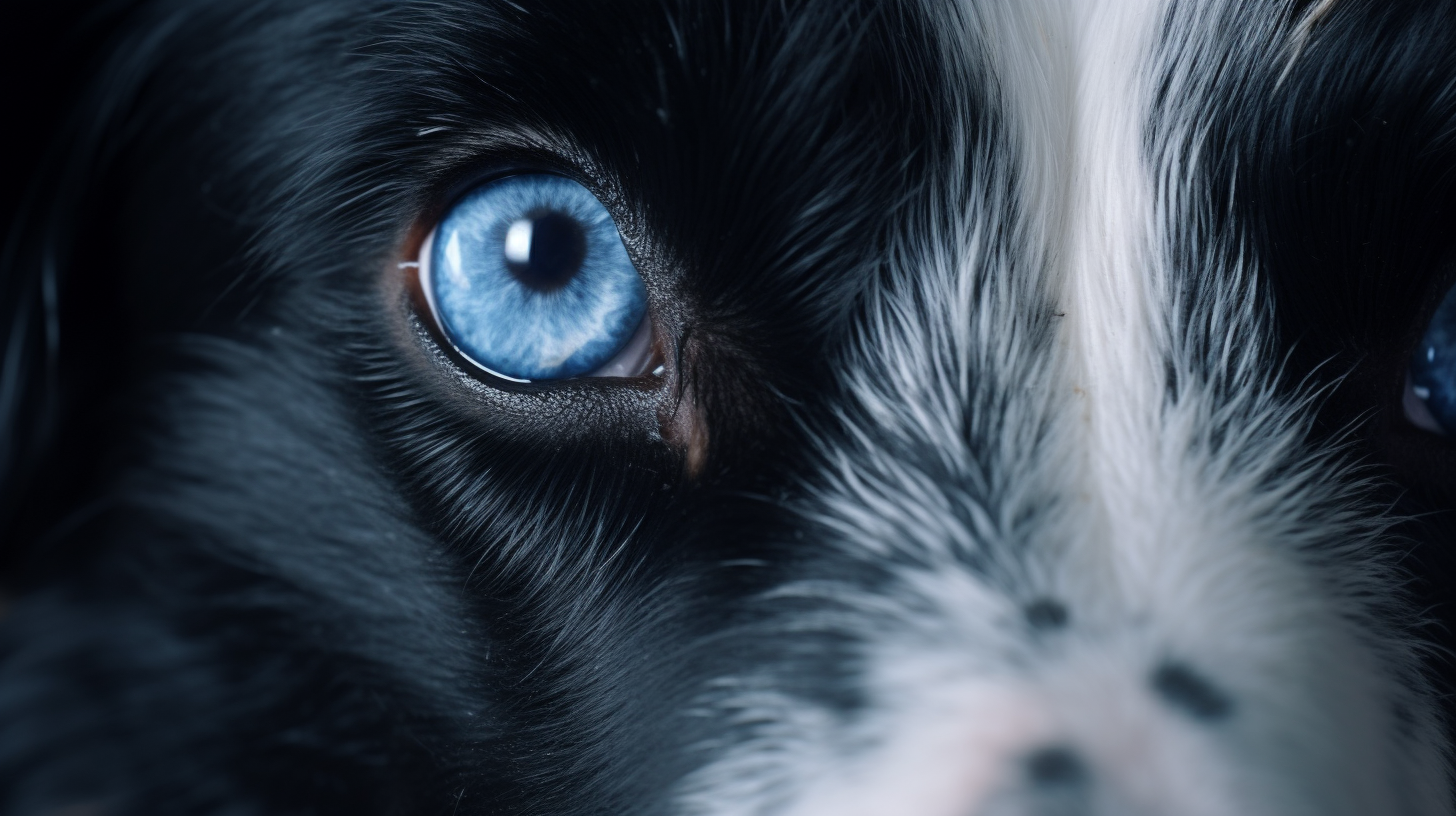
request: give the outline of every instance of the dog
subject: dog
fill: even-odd
[[[356,0],[134,0],[76,16],[72,68],[87,77],[66,100],[17,199],[4,255],[3,460],[7,603],[0,627],[0,810],[8,814],[659,814],[675,816],[1434,816],[1453,813],[1450,738],[1456,485],[1456,7],[1413,0]]]

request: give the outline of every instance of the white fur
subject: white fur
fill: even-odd
[[[721,679],[704,693],[703,714],[735,723],[740,740],[703,748],[713,759],[683,787],[680,811],[703,816],[947,816],[1061,813],[1026,784],[1022,761],[1041,747],[1067,747],[1086,763],[1090,779],[1071,813],[1145,816],[1433,816],[1451,812],[1440,731],[1409,640],[1371,600],[1399,595],[1376,551],[1382,527],[1337,459],[1305,442],[1306,399],[1278,395],[1266,319],[1250,303],[1260,273],[1235,236],[1210,234],[1193,188],[1216,31],[1242,30],[1241,54],[1278,72],[1305,36],[1278,9],[1230,0],[1176,9],[1170,41],[1159,42],[1168,0],[967,0],[938,10],[950,45],[948,70],[972,89],[993,86],[1005,130],[988,142],[971,140],[889,259],[891,280],[875,294],[856,357],[846,362],[861,413],[845,411],[847,443],[827,444],[825,476],[807,513],[852,558],[897,564],[889,589],[874,593],[830,581],[790,586],[777,594],[825,604],[819,618],[797,620],[798,635],[830,630],[863,636],[867,712],[843,718],[776,689],[771,671]],[[1190,668],[1233,702],[1227,718],[1205,722],[1155,693],[1149,675],[1168,660]],[[1071,612],[1065,630],[1037,633],[1023,619],[1025,603],[1055,597]],[[1169,71],[1174,103],[1153,121],[1152,78]],[[1170,246],[1203,245],[1199,270],[1175,269]],[[1007,180],[1015,180],[1016,202],[995,197]],[[1402,727],[1394,712],[1399,705],[1416,724]],[[1210,284],[1190,293],[1190,272]],[[1177,317],[1191,297],[1194,322]]]

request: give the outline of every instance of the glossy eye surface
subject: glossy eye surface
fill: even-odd
[[[493,374],[517,381],[555,380],[598,373],[630,345],[645,345],[646,291],[608,211],[585,187],[560,176],[537,174],[506,177],[474,189],[451,208],[422,248],[420,260],[421,283],[428,303],[444,335],[464,357]]]
[[[1405,403],[1406,416],[1413,424],[1435,433],[1456,434],[1456,288],[1447,293],[1433,316],[1424,336],[1416,348],[1410,368]]]

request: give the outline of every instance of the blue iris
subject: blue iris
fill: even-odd
[[[460,352],[490,372],[516,380],[553,380],[588,374],[610,361],[630,340],[646,315],[646,291],[607,209],[581,185],[557,175],[515,175],[479,186],[455,204],[441,221],[430,243],[423,282],[442,331]]]
[[[1416,349],[1410,370],[1411,388],[1417,398],[1421,399],[1438,425],[1449,434],[1456,434],[1456,288],[1447,293],[1435,313],[1424,336]]]

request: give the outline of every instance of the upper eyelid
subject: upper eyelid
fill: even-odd
[[[420,228],[432,229],[455,204],[479,186],[514,175],[535,174],[557,175],[580,184],[598,200],[612,217],[635,264],[640,254],[656,254],[653,241],[645,237],[642,213],[616,177],[588,158],[585,151],[560,145],[555,148],[538,145],[523,147],[517,142],[503,142],[496,145],[481,147],[475,159],[451,162],[451,166],[435,168],[431,174],[447,180],[429,187],[420,196],[426,203],[415,208],[412,233],[417,233]],[[654,275],[639,267],[650,294],[654,291]],[[661,269],[661,265],[652,265],[653,270]]]
[[[416,208],[411,232],[416,234],[422,226],[427,232],[439,223],[452,208],[473,191],[482,186],[511,176],[541,174],[558,176],[579,184],[601,203],[618,226],[619,232],[630,250],[635,243],[634,237],[636,230],[623,228],[638,225],[637,213],[623,205],[626,200],[619,185],[606,179],[604,174],[589,172],[577,164],[552,162],[538,158],[539,165],[527,161],[497,162],[487,168],[478,168],[434,189],[422,195],[427,203]]]
[[[621,190],[613,178],[567,138],[537,135],[533,138],[525,135],[515,138],[495,136],[473,144],[455,145],[456,149],[464,147],[473,157],[465,159],[456,158],[426,170],[427,174],[438,180],[424,192],[431,211],[441,215],[476,187],[511,175],[530,174],[545,174],[561,176],[582,185],[616,216],[616,210],[611,202],[619,201]]]

